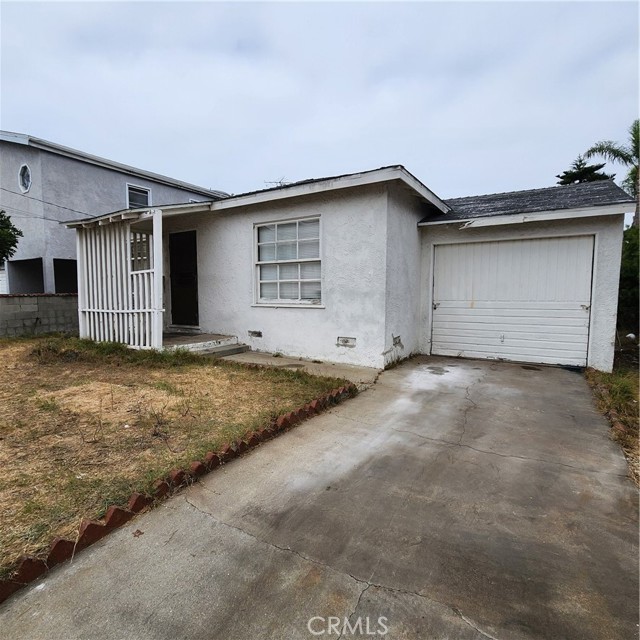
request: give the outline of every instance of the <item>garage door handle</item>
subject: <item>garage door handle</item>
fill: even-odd
[[[434,302],[432,306],[433,306],[433,310],[436,310],[440,304],[441,303]]]
[[[589,311],[590,309],[590,305],[583,305],[585,304],[581,305],[581,306],[585,311]]]

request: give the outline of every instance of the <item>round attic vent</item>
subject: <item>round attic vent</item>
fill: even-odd
[[[22,192],[24,193],[28,192],[30,188],[32,183],[31,172],[29,167],[25,163],[20,167],[19,174],[19,186]]]

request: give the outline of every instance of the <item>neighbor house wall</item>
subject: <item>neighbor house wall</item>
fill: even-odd
[[[385,186],[378,185],[319,196],[309,196],[292,201],[269,203],[235,210],[231,213],[214,213],[165,219],[165,324],[171,323],[168,232],[195,229],[197,233],[199,307],[200,326],[203,331],[235,335],[253,349],[333,362],[350,363],[380,368],[384,365],[385,271],[387,200]],[[269,307],[255,304],[255,224],[284,221],[313,216],[320,217],[322,276],[322,306]],[[337,345],[338,336],[355,338],[356,344],[352,347]],[[262,331],[262,338],[249,336],[249,331]]]
[[[421,331],[419,307],[421,294],[420,290],[421,284],[421,239],[417,224],[424,215],[423,208],[419,200],[405,189],[390,184],[388,191],[386,257],[385,346],[384,352],[386,365],[419,352]]]
[[[33,294],[31,295],[0,295],[0,337],[12,336],[35,335],[58,332],[77,334],[78,330],[78,310],[77,295],[71,294]]]
[[[611,216],[575,218],[570,220],[557,220],[544,223],[539,222],[460,229],[462,223],[422,227],[422,292],[420,309],[422,333],[420,344],[420,351],[427,354],[431,353],[431,336],[434,245],[465,242],[511,240],[576,235],[591,235],[595,236],[590,331],[587,365],[605,371],[611,371],[613,364],[620,265],[624,215]]]
[[[127,208],[127,183],[151,189],[151,204],[174,204],[187,202],[191,199],[202,201],[208,198],[203,194],[160,183],[28,146],[2,141],[0,145],[0,175],[3,189],[0,193],[0,209],[4,209],[23,234],[12,260],[43,258],[44,292],[55,292],[54,259],[76,260],[75,233],[59,223],[121,210]],[[17,177],[21,166],[26,163],[31,168],[32,186],[26,194],[21,194]],[[9,269],[9,290],[13,291]]]

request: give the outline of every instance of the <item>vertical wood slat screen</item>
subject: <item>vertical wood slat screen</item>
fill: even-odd
[[[98,341],[109,341],[120,342],[139,349],[158,347],[158,337],[153,335],[158,323],[154,322],[154,316],[162,306],[160,301],[154,300],[154,261],[152,235],[146,233],[132,232],[129,221],[119,221],[100,226],[77,229],[77,241],[79,265],[79,301],[80,335]]]

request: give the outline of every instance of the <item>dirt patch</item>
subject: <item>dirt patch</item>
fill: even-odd
[[[102,347],[71,339],[0,340],[0,484],[0,575],[5,574],[22,553],[37,554],[44,551],[55,534],[74,538],[81,518],[99,518],[110,504],[122,504],[133,491],[147,491],[153,481],[175,467],[180,467],[266,423],[275,415],[291,411],[345,382],[315,377],[299,371],[250,369],[238,364],[194,358],[184,354],[155,356]]]

